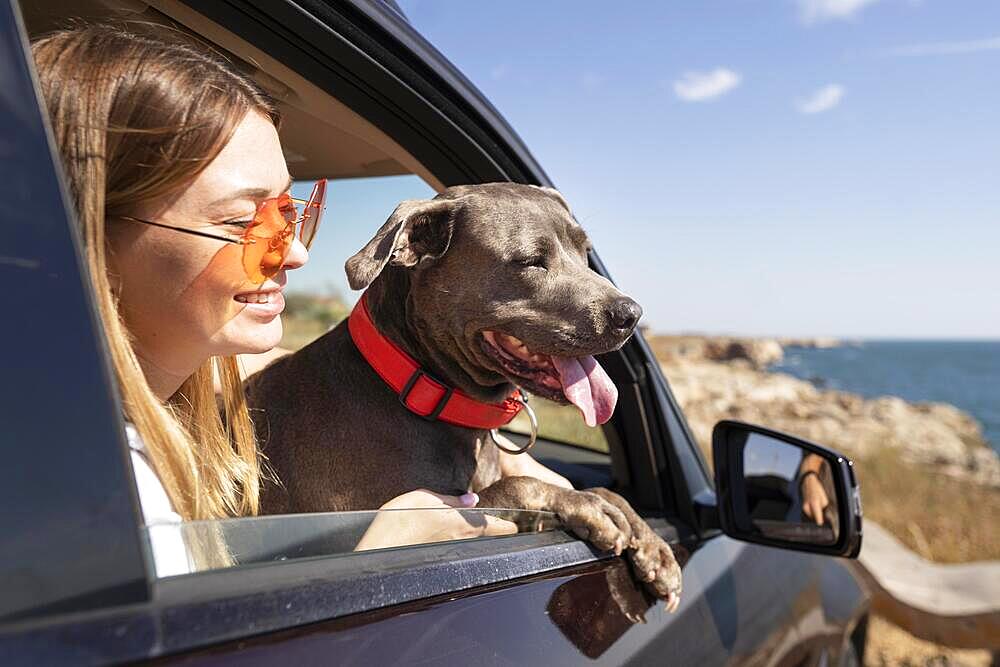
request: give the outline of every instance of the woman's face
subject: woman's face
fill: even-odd
[[[210,356],[265,352],[278,344],[282,335],[280,314],[284,306],[282,290],[286,282],[286,271],[301,266],[307,259],[307,251],[296,238],[281,271],[260,285],[251,283],[242,267],[243,246],[130,221],[113,221],[111,238],[113,282],[118,286],[123,317],[132,336],[134,349],[145,366],[151,364],[161,373],[187,377]],[[261,114],[250,112],[237,127],[229,143],[188,188],[170,197],[128,212],[134,217],[238,239],[255,213],[258,202],[287,192],[291,182],[274,125]]]

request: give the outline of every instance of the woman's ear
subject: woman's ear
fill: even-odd
[[[454,212],[459,202],[450,199],[410,200],[402,202],[370,241],[356,254],[347,260],[345,268],[351,288],[355,290],[364,289],[373,282],[387,264],[408,267],[414,266],[425,259],[436,259],[446,252],[450,244],[454,223]]]

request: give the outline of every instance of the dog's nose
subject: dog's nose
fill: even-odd
[[[642,314],[642,308],[633,300],[627,297],[622,297],[614,301],[608,311],[612,328],[620,332],[631,332],[636,325]]]

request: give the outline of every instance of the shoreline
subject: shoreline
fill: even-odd
[[[785,358],[764,369],[771,372],[784,373],[809,382],[821,390],[834,390],[858,394],[867,400],[889,396],[899,397],[911,404],[942,403],[952,405],[978,421],[983,442],[1000,454],[1000,413],[996,409],[1000,396],[1000,343],[953,341],[933,341],[867,340],[858,342],[843,340],[838,348],[786,347]]]
[[[982,424],[967,412],[949,403],[929,401],[909,401],[894,395],[866,397],[854,392],[819,387],[822,383],[773,370],[785,357],[785,349],[828,349],[854,343],[830,338],[763,338],[654,334],[646,336],[668,379],[701,446],[707,449],[712,425],[722,418],[741,419],[787,431],[843,451],[853,457],[866,458],[886,449],[894,452],[908,463],[929,467],[929,471],[1000,489],[1000,457],[984,436]]]

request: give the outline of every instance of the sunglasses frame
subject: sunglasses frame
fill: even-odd
[[[325,206],[326,179],[321,179],[315,183],[311,197],[307,200],[291,197],[286,194],[264,200],[259,203],[255,212],[255,220],[263,207],[270,202],[280,200],[283,196],[293,203],[302,205],[302,213],[295,220],[289,221],[282,230],[270,236],[259,236],[252,233],[254,227],[250,226],[238,239],[230,237],[145,219],[124,215],[114,216],[120,219],[144,224],[243,246],[253,245],[260,241],[270,241],[275,238],[286,238],[290,228],[304,223],[310,216],[310,209],[318,209],[317,219],[319,219]],[[304,246],[309,249],[318,231],[318,221],[307,239],[299,237]],[[257,281],[248,273],[248,277],[259,285],[269,277],[261,271],[264,280]],[[287,249],[284,256],[287,257]]]

